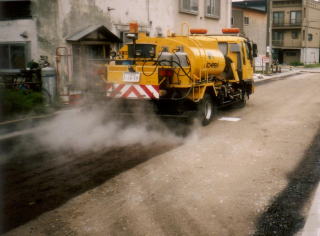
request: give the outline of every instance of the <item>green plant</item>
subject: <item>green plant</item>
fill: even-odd
[[[41,92],[37,92],[26,90],[4,89],[3,88],[1,92],[0,90],[1,96],[0,109],[2,112],[2,116],[5,118],[13,117],[14,116],[21,115],[33,112],[35,113],[39,113],[44,112],[45,109],[44,104],[44,100]]]
[[[315,68],[320,67],[320,64],[308,64],[303,67],[307,68]]]
[[[292,66],[301,66],[305,65],[301,62],[293,62],[289,64]]]

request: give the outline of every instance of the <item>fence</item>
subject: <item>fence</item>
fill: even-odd
[[[28,70],[20,70],[20,72],[10,73],[1,73],[0,76],[0,88],[5,89],[21,89],[26,90],[41,91],[42,87],[41,80],[41,69],[32,69]]]

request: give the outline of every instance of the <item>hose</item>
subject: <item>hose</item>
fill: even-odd
[[[151,74],[146,74],[144,70],[144,68],[145,64],[149,61],[145,60],[144,61],[142,67],[142,72],[144,76],[148,76],[148,77],[153,75],[159,66],[159,62],[166,62],[172,63],[176,64],[179,68],[179,70],[182,70],[182,71],[186,77],[187,76],[189,80],[193,83],[194,81],[190,75],[189,74],[191,71],[192,70],[190,61],[188,57],[187,58],[187,62],[189,66],[189,70],[187,73],[185,70],[181,65],[181,62],[179,57],[174,53],[175,55],[178,59],[180,63],[179,63],[175,61],[162,60],[160,61],[159,60],[161,56],[163,51],[161,51],[155,62],[155,67]],[[179,98],[171,98],[171,99],[176,101],[186,99],[184,98],[188,97],[191,92],[193,88],[193,86],[191,86],[187,92],[183,97]],[[181,76],[179,71],[179,73],[175,72],[178,78]]]
[[[154,69],[151,74],[146,74],[144,71],[144,67],[146,62],[149,62],[146,60],[144,60],[142,67],[142,71],[143,75],[148,77],[153,75],[158,67],[159,65],[159,59],[161,56],[163,52],[163,49],[158,56],[155,62],[156,67]]]

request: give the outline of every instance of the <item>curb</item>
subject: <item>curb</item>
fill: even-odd
[[[34,116],[21,119],[12,120],[1,122],[0,123],[0,140],[2,136],[7,136],[12,133],[17,133],[15,132],[21,131],[27,129],[33,128],[39,125],[39,123],[40,123],[55,116],[58,113],[51,113],[53,114]]]
[[[308,70],[310,71],[306,70],[302,70],[299,72],[306,73],[320,73],[320,71],[316,71]]]
[[[271,78],[266,77],[268,78],[258,79],[257,79],[253,81],[257,84],[269,81],[273,81],[274,80],[286,78],[304,73],[305,72],[303,72],[299,70],[299,71],[290,72],[290,73],[276,75],[269,77]]]
[[[21,122],[28,121],[35,119],[41,119],[49,117],[54,115],[54,113],[52,114],[45,115],[33,116],[25,118],[18,119],[14,120],[11,120],[0,122],[0,126],[4,125],[8,125],[9,124]]]

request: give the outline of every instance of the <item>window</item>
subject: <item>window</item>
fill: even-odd
[[[292,37],[292,39],[297,39],[299,34],[299,32],[297,31],[292,31],[291,35]]]
[[[245,45],[246,44],[242,43],[241,48],[242,48],[242,52],[243,64],[245,65],[246,64],[246,60],[244,59],[246,59],[245,54]]]
[[[308,36],[308,41],[312,41],[313,39],[313,34],[309,33]]]
[[[235,53],[237,57],[237,70],[240,70],[238,71],[242,70],[242,66],[241,51],[241,46],[238,44],[234,43],[230,43],[229,46],[229,48],[230,52]]]
[[[301,24],[301,11],[291,11],[290,14],[290,24],[297,25]]]
[[[102,60],[100,61],[106,60],[109,58],[110,52],[110,45],[90,45],[86,46],[86,55],[88,60],[95,60],[97,61]]]
[[[283,25],[284,23],[284,12],[273,12],[273,24],[276,25]]]
[[[13,70],[23,69],[26,68],[26,63],[28,59],[27,56],[27,45],[24,43],[17,43],[13,44],[0,44],[0,56],[1,54],[0,61],[0,69]]]
[[[283,32],[279,31],[274,31],[272,34],[272,44],[275,46],[282,46],[283,44]]]
[[[249,17],[244,17],[244,24],[248,25],[249,23]]]
[[[288,6],[292,7],[293,6],[301,6],[301,0],[294,0],[286,1],[280,0],[282,1],[276,1],[274,0],[273,3],[273,5],[277,7]]]
[[[239,44],[235,43],[231,43],[229,44],[230,48],[230,51],[233,52],[239,52],[240,54],[241,50],[240,48],[241,48]]]
[[[272,35],[273,40],[283,40],[283,32],[278,31],[274,31]]]
[[[22,19],[26,19],[31,18],[31,11],[30,7],[31,5],[31,1],[29,0],[19,0],[15,1],[0,1],[0,20],[5,20]]]
[[[180,12],[181,12],[192,14],[196,14],[194,15],[198,14],[198,0],[180,0]]]
[[[205,7],[205,16],[208,17],[215,18],[219,18],[220,16],[220,0],[206,0]]]
[[[234,17],[231,17],[231,25],[234,25]]]
[[[228,44],[224,42],[220,42],[219,41],[218,46],[220,50],[223,54],[224,55],[226,56],[228,53]]]

